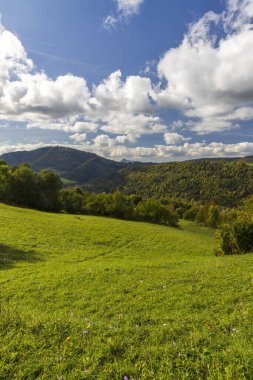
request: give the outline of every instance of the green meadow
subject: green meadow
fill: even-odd
[[[193,223],[181,221],[178,228],[98,217],[46,213],[0,205],[0,379],[23,380],[43,379],[78,380],[84,379],[119,380],[126,378],[137,380],[229,379],[233,380],[253,379],[253,255],[215,257],[215,238],[213,230],[200,227]]]

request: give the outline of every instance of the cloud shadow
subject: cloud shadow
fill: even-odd
[[[31,251],[22,251],[6,245],[0,244],[0,270],[6,269],[10,269],[15,266],[18,262],[23,262],[34,263],[42,261],[42,259],[38,257],[38,253]]]

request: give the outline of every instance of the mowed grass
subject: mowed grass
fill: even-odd
[[[0,379],[57,379],[97,379],[106,380],[127,378],[136,380],[183,379],[253,379],[253,255],[214,257],[215,240],[213,231],[187,222],[181,222],[181,229],[143,223],[137,223],[97,217],[50,214],[0,205]]]

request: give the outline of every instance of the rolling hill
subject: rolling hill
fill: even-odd
[[[147,197],[154,197],[159,198],[168,197],[172,199],[183,199],[189,201],[198,201],[202,203],[207,203],[214,200],[219,205],[229,207],[239,205],[242,199],[249,195],[253,194],[253,166],[247,164],[242,161],[204,160],[196,160],[194,161],[177,162],[160,164],[155,166],[141,166],[133,168],[125,168],[116,173],[115,178],[115,183],[121,184],[120,187],[125,194],[134,194]]]
[[[17,165],[23,163],[28,163],[34,171],[38,171],[42,169],[51,169],[60,175],[63,179],[70,180],[77,183],[82,184],[91,182],[95,180],[102,180],[116,172],[120,169],[125,167],[129,164],[114,161],[103,158],[95,154],[59,146],[60,147],[48,147],[42,148],[32,151],[22,151],[3,154],[0,158],[6,161],[8,165]]]
[[[185,221],[181,221],[181,228],[173,228],[150,224],[95,217],[46,213],[0,205],[0,379],[69,379],[73,380],[90,379],[101,380],[131,378],[141,380],[166,379],[250,379],[252,374],[253,345],[252,340],[253,307],[252,284],[252,254],[218,257],[214,255],[215,240],[213,231]]]
[[[204,203],[212,200],[223,206],[237,206],[243,198],[253,193],[253,156],[242,158],[229,158],[203,159],[180,162],[172,162],[159,164],[132,162],[125,161],[121,162],[106,159],[95,154],[64,147],[46,147],[34,151],[7,153],[0,157],[10,165],[15,165],[26,162],[35,170],[50,169],[58,173],[65,183],[83,185],[88,190],[100,192],[108,192],[120,190],[126,194],[136,194],[142,196],[159,198],[166,197],[173,199],[183,199],[189,201],[195,200]]]

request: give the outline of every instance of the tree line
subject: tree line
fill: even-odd
[[[46,211],[59,211],[61,207],[59,200],[59,193],[62,187],[62,184],[59,176],[48,170],[43,170],[38,173],[36,173],[30,168],[28,164],[23,164],[16,166],[9,167],[4,161],[0,161],[0,201],[4,203],[33,208]]]
[[[238,254],[249,252],[253,252],[253,195],[246,197],[241,205],[235,208],[231,208],[219,206],[213,201],[202,204],[194,200],[188,201],[162,197],[158,199],[146,198],[139,195],[126,195],[119,191],[111,193],[94,193],[75,187],[64,188],[59,176],[51,171],[43,170],[38,173],[34,172],[27,164],[9,167],[4,161],[0,161],[0,202],[52,212],[64,212],[78,214],[84,214],[111,217],[129,220],[143,221],[177,227],[179,218],[195,221],[196,223],[217,229],[217,255]]]
[[[34,208],[39,210],[56,212],[63,211],[70,213],[87,214],[92,215],[107,216],[130,220],[137,220],[173,226],[178,226],[178,216],[172,205],[168,204],[163,204],[157,200],[143,199],[134,195],[127,196],[117,191],[111,194],[100,193],[100,194],[83,191],[79,188],[64,188],[59,176],[51,171],[47,170],[43,170],[38,173],[34,172],[27,164],[9,167],[4,161],[0,161],[0,201],[4,203],[20,206]]]
[[[112,217],[129,220],[143,221],[178,227],[178,216],[172,204],[164,204],[157,200],[149,199],[143,199],[140,197],[133,195],[127,196],[118,191],[111,193],[92,193],[85,191],[84,192],[79,188],[72,188],[64,189],[60,192],[60,202],[64,211],[71,213],[76,213],[92,215]]]

